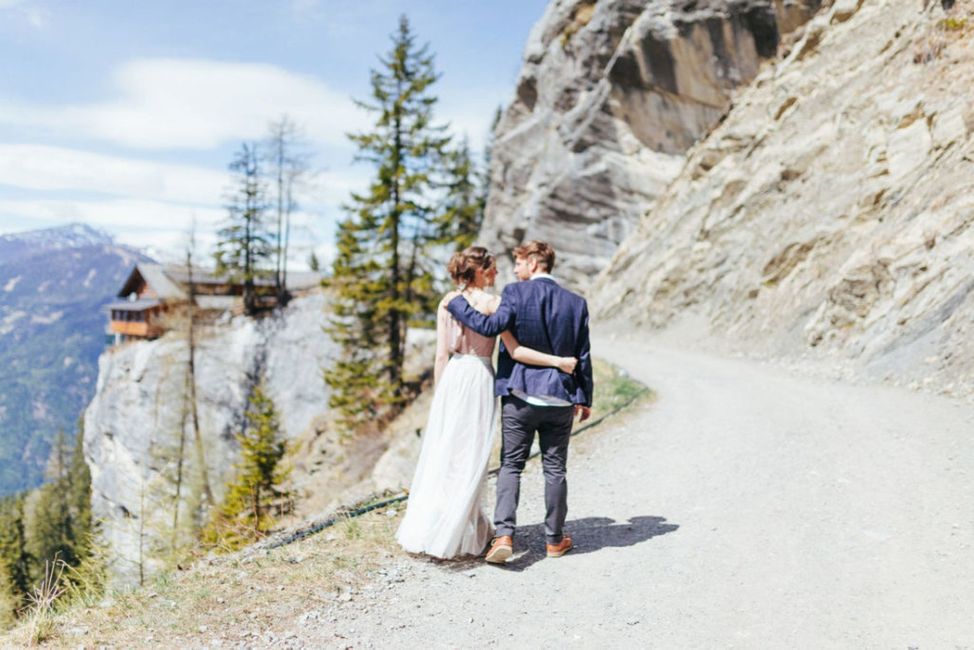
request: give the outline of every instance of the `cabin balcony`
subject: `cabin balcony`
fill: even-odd
[[[118,334],[125,337],[150,339],[160,337],[165,331],[163,327],[147,322],[125,321],[118,321],[112,320],[109,325],[109,331],[114,334]]]

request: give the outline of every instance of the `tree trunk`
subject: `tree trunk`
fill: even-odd
[[[189,352],[188,367],[188,374],[190,409],[196,454],[200,469],[204,495],[207,505],[211,507],[214,505],[214,498],[209,482],[204,448],[199,421],[197,388],[196,381],[195,362],[196,342],[195,337],[196,325],[195,314],[196,286],[193,275],[193,263],[190,257],[189,264],[189,318],[188,341]]]
[[[284,261],[282,243],[283,236],[284,198],[284,134],[282,130],[275,143],[277,158],[277,218],[276,241],[276,259],[275,282],[278,306],[282,306],[284,302],[283,265]]]
[[[399,248],[401,211],[400,198],[400,169],[402,161],[402,120],[398,103],[395,108],[394,129],[394,140],[392,186],[393,206],[391,216],[391,249],[392,254],[390,274],[392,307],[389,314],[389,377],[396,402],[401,398],[402,391],[401,327],[402,314],[399,302],[400,296],[400,269]]]

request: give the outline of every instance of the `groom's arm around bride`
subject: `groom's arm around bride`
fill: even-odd
[[[551,267],[529,255],[515,256],[515,273],[520,281],[505,286],[500,303],[492,315],[485,315],[472,307],[463,296],[456,297],[448,304],[448,310],[461,323],[483,336],[496,336],[505,331],[511,331],[520,344],[554,355],[576,357],[579,363],[571,376],[552,368],[530,366],[515,362],[502,345],[498,361],[496,392],[497,396],[526,395],[552,399],[555,403],[576,405],[586,419],[592,403],[594,389],[589,334],[589,315],[586,301],[580,296],[560,286],[548,271]],[[552,264],[554,252],[548,247],[550,254]]]
[[[515,275],[522,281],[506,286],[494,315],[486,316],[472,308],[462,295],[448,304],[449,312],[461,323],[484,336],[495,336],[509,329],[520,344],[548,354],[577,357],[578,363],[571,376],[556,369],[523,364],[512,359],[502,345],[499,357],[494,391],[502,398],[502,437],[501,465],[496,484],[497,495],[494,520],[496,536],[486,556],[488,562],[502,564],[512,556],[521,476],[534,439],[538,435],[545,478],[545,532],[547,557],[561,557],[573,547],[572,539],[563,531],[567,510],[567,457],[574,413],[580,413],[582,420],[589,418],[593,394],[593,383],[589,336],[588,306],[583,298],[561,287],[551,275],[555,257],[554,251],[547,243],[532,241],[515,249]]]

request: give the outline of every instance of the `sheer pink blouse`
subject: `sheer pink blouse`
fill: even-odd
[[[495,338],[482,336],[468,329],[455,320],[446,309],[444,304],[437,309],[437,345],[434,372],[434,380],[437,384],[452,354],[473,355],[484,358],[490,363],[495,344]]]
[[[453,318],[446,309],[440,308],[438,312],[437,327],[437,351],[445,350],[449,354],[469,354],[484,357],[492,357],[496,337],[484,337],[465,327]]]

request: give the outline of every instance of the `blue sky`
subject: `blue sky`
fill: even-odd
[[[327,257],[340,202],[369,179],[369,168],[350,162],[354,153],[343,133],[368,127],[369,116],[354,107],[352,98],[367,98],[369,69],[387,48],[399,15],[406,12],[420,41],[430,42],[440,72],[438,117],[481,148],[495,108],[511,98],[528,34],[548,3],[544,0],[413,0],[235,0],[144,2],[84,0],[0,0],[0,159],[0,234],[81,221],[108,231],[126,243],[149,248],[159,256],[177,255],[193,217],[205,247],[223,216],[222,196],[228,180],[226,165],[241,142],[262,137],[269,122],[286,112],[305,130],[318,177],[304,198],[297,257],[304,260],[311,247]]]

